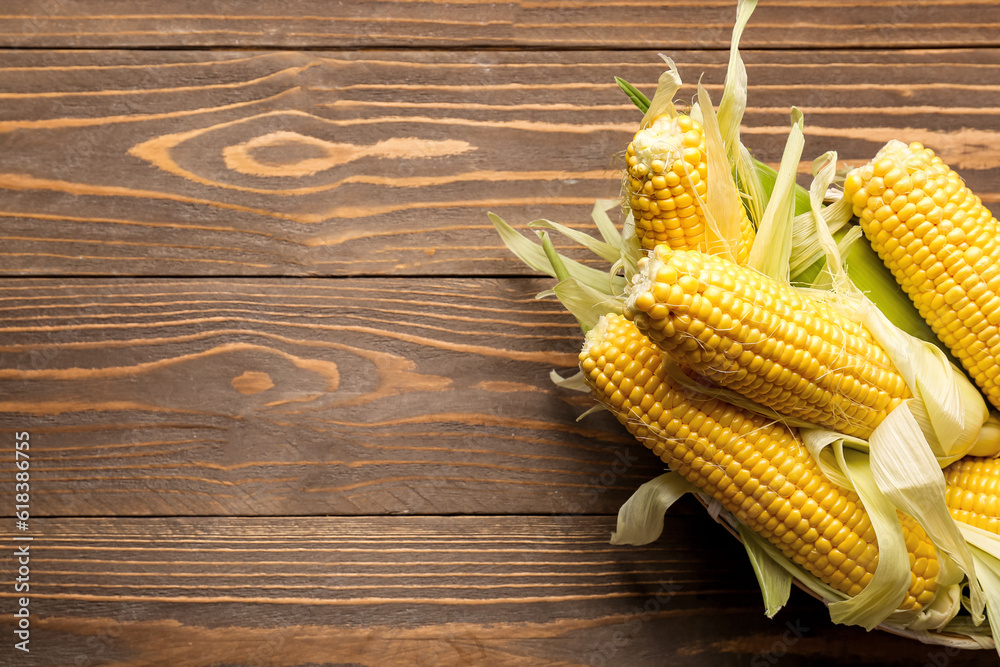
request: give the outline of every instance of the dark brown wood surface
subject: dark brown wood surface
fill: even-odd
[[[333,43],[342,48],[396,47],[430,49],[534,48],[723,48],[729,45],[735,2],[712,0],[695,4],[678,0],[651,3],[638,0],[516,0],[508,3],[485,0],[377,0],[337,3],[309,0],[281,5],[243,0],[175,0],[169,4],[128,2],[124,0],[7,0],[0,15],[0,44],[18,47],[210,47],[329,48]],[[859,0],[776,0],[762,3],[744,40],[745,46],[790,48],[896,46],[1000,46],[1000,16],[991,0],[923,0],[919,2],[863,2]]]
[[[9,280],[0,291],[0,312],[5,323],[3,354],[4,414],[21,414],[35,437],[33,453],[49,463],[36,469],[34,507],[41,515],[295,515],[413,513],[525,513],[613,513],[634,487],[657,473],[658,465],[607,414],[574,421],[591,403],[587,396],[557,388],[547,378],[551,369],[570,375],[579,343],[578,324],[555,303],[533,299],[546,283],[540,280],[398,279],[336,280],[71,280]],[[13,461],[6,457],[1,469],[13,476]],[[0,497],[9,507],[11,486]]]
[[[620,156],[640,116],[613,81],[619,75],[652,92],[663,62],[653,52],[323,52],[75,51],[13,51],[0,69],[0,205],[0,257],[8,272],[24,275],[524,275],[530,271],[504,249],[483,212],[492,209],[519,227],[538,216],[584,227],[595,199],[617,196]],[[866,161],[890,138],[922,142],[937,149],[988,203],[1000,202],[1000,168],[994,158],[1000,132],[1000,49],[910,51],[750,51],[746,56],[751,86],[745,141],[763,161],[779,161],[793,101],[805,114],[808,143],[801,171],[808,174],[813,157],[832,149],[851,165]],[[720,96],[727,56],[724,51],[674,51],[685,80],[695,83],[701,74],[713,95]]]
[[[832,625],[821,604],[799,592],[773,621],[747,611],[759,604],[759,593],[745,558],[732,558],[732,539],[692,504],[689,513],[671,513],[666,530],[691,538],[640,548],[610,547],[606,538],[614,523],[612,517],[472,517],[49,519],[38,521],[34,563],[47,574],[32,596],[41,616],[37,640],[54,664],[89,664],[238,665],[395,664],[458,667],[469,665],[743,665],[780,654],[783,647],[817,665],[870,664],[917,664],[935,657],[940,649],[880,633],[876,640]]]
[[[768,620],[743,549],[688,498],[669,513],[664,538],[642,549],[608,544],[618,506],[662,468],[605,413],[577,421],[590,399],[551,384],[548,372],[571,373],[580,341],[578,326],[555,302],[533,298],[549,285],[506,253],[485,216],[494,210],[520,229],[541,216],[585,229],[594,200],[618,194],[620,155],[640,116],[613,83],[618,74],[652,94],[664,51],[676,60],[686,81],[720,93],[735,2],[546,1],[507,3],[421,1],[261,3],[24,0],[0,7],[0,614],[0,665],[228,666],[397,665],[984,665],[998,662],[991,651],[956,653],[890,635],[831,624],[823,605],[796,590],[787,609]],[[766,162],[779,160],[792,104],[805,111],[807,143],[801,174],[826,149],[856,165],[890,138],[921,141],[939,151],[992,206],[1000,205],[1000,11],[993,2],[786,2],[762,2],[743,39],[751,86],[744,141]],[[31,654],[14,650],[16,549],[30,535]],[[15,529],[15,434],[30,432],[30,530]]]

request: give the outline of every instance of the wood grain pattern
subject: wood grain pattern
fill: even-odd
[[[549,283],[539,280],[93,280],[7,280],[0,289],[0,432],[30,430],[35,473],[32,511],[38,515],[240,515],[614,512],[637,485],[657,474],[663,467],[605,413],[578,423],[574,419],[592,404],[588,396],[555,387],[547,376],[553,368],[570,375],[582,337],[575,321],[556,302],[533,299]],[[13,486],[0,484],[0,507],[13,506]],[[13,458],[1,458],[0,475],[14,476]]]
[[[736,666],[751,663],[791,665],[921,665],[941,650],[883,633],[832,625],[820,603],[799,593],[773,621],[766,620],[754,577],[736,542],[705,515],[670,515],[665,539],[644,547],[613,547],[606,543],[614,522],[608,517],[527,517],[99,519],[37,520],[31,551],[33,604],[38,616],[32,665],[203,666],[218,665],[282,666],[327,664],[456,666],[533,665]],[[982,650],[948,664],[995,665],[996,655]],[[10,592],[0,588],[0,598],[9,603]],[[3,616],[0,627],[9,627],[11,616]]]
[[[740,547],[687,498],[670,511],[662,540],[641,549],[608,545],[617,507],[662,467],[605,413],[575,422],[590,400],[552,386],[548,371],[573,367],[580,330],[560,306],[532,297],[547,286],[504,250],[484,214],[493,209],[521,228],[538,216],[584,228],[595,199],[618,194],[617,160],[639,118],[612,80],[618,74],[651,93],[662,67],[657,51],[674,56],[689,84],[700,78],[719,99],[735,3],[626,0],[376,0],[365,2],[6,0],[0,10],[0,440],[31,432],[31,655],[11,657],[14,556],[12,456],[0,455],[0,595],[0,665],[155,667],[474,666],[995,665],[994,652],[953,653],[881,633],[831,625],[825,608],[799,592],[774,620],[765,619],[754,576]],[[812,157],[832,148],[847,162],[865,161],[889,138],[917,139],[940,151],[990,204],[1000,204],[1000,9],[989,0],[777,0],[761,3],[742,41],[752,87],[744,140],[766,162],[779,160],[792,103],[806,112],[805,179]]]
[[[119,47],[364,48],[394,47],[433,49],[526,48],[603,48],[626,49],[726,48],[735,14],[734,1],[714,0],[693,4],[679,0],[651,3],[638,0],[519,0],[510,2],[425,0],[386,0],[334,4],[313,0],[274,6],[241,0],[206,3],[193,0],[177,0],[161,7],[110,0],[8,0],[0,17],[0,45],[19,47],[115,48]],[[804,0],[777,0],[760,5],[743,41],[747,47],[766,48],[776,45],[805,49],[848,46],[913,47],[968,45],[997,46],[1000,15],[995,4],[986,0],[925,0],[919,3]]]
[[[502,247],[484,213],[492,209],[520,227],[538,216],[587,227],[593,200],[618,194],[616,158],[636,128],[638,114],[613,82],[618,74],[651,91],[663,64],[653,53],[527,52],[452,53],[428,52],[303,53],[149,52],[66,53],[13,52],[0,72],[0,153],[0,271],[24,275],[504,275],[528,271]],[[801,170],[805,178],[813,157],[832,148],[853,165],[868,159],[891,137],[919,140],[938,150],[988,203],[1000,203],[1000,159],[993,147],[1000,136],[999,49],[887,52],[756,52],[747,54],[751,89],[745,142],[766,162],[780,159],[792,102],[805,111],[808,142]],[[672,52],[690,83],[703,73],[710,91],[719,96],[726,56],[718,52]]]

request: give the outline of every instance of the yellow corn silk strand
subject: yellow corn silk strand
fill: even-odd
[[[636,438],[671,467],[770,542],[787,557],[829,585],[851,597],[861,592],[871,579],[878,562],[877,540],[869,518],[854,492],[834,485],[823,475],[795,432],[762,416],[716,399],[698,397],[674,383],[664,368],[660,350],[623,317],[613,314],[606,316],[588,333],[579,364],[593,393]],[[899,609],[918,611],[935,599],[939,566],[935,550],[921,527],[909,517],[899,513],[911,564],[911,586]]]
[[[688,367],[719,384],[775,411],[857,437],[868,438],[876,426],[911,393],[886,354],[867,330],[829,305],[811,298],[793,287],[723,259],[695,251],[676,251],[660,245],[643,264],[634,281],[623,313],[682,366]]]
[[[680,114],[673,116],[664,114],[658,117],[647,127],[639,131],[627,147],[625,183],[626,195],[634,217],[637,235],[644,249],[650,250],[659,244],[667,244],[673,248],[707,249],[707,221],[704,209],[706,199],[708,171],[706,145],[702,126],[688,115]],[[754,237],[754,228],[741,205],[741,242],[734,255],[738,264],[746,264]]]
[[[983,203],[937,155],[917,142],[907,145],[894,140],[885,146],[872,162],[852,172],[845,181],[845,192],[869,241],[935,333],[960,361],[994,406],[1000,406],[1000,225]]]
[[[978,457],[965,457],[945,468],[944,472],[947,485],[946,502],[952,515],[956,520],[982,529],[1000,535],[1000,460],[994,458]]]

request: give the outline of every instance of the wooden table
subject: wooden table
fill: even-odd
[[[618,74],[651,94],[666,52],[677,61],[686,80],[720,93],[736,2],[660,3],[620,0],[298,2],[196,1],[8,0],[0,10],[0,396],[2,539],[0,665],[268,665],[995,665],[994,652],[952,654],[888,634],[832,625],[821,605],[798,591],[774,620],[766,619],[752,572],[740,547],[691,500],[670,511],[663,539],[642,549],[608,544],[619,504],[661,467],[606,414],[575,421],[589,402],[550,384],[549,370],[570,371],[580,339],[575,323],[557,304],[532,298],[551,283],[526,270],[502,247],[485,214],[493,210],[520,228],[542,216],[583,229],[595,199],[617,195],[619,157],[640,117],[613,82]],[[923,141],[959,170],[990,206],[1000,205],[1000,9],[987,1],[872,2],[780,0],[761,4],[742,41],[751,85],[744,140],[765,162],[778,162],[793,103],[805,112],[807,143],[803,168],[826,149],[857,165],[891,137]],[[15,445],[25,431],[30,437],[29,530],[15,529]],[[16,608],[29,597],[30,655],[15,649]],[[15,592],[16,548],[30,547],[30,593]]]

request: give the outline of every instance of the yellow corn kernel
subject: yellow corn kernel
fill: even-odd
[[[663,366],[660,350],[624,317],[610,313],[589,332],[579,358],[580,367],[594,394],[634,436],[667,464],[776,546],[786,557],[843,593],[854,596],[866,586],[879,560],[875,532],[855,493],[832,484],[821,472],[794,431],[760,416],[715,399],[698,398],[674,383]],[[937,586],[937,562],[934,549],[921,527],[909,517],[899,514],[912,563],[922,558],[922,573],[914,570],[909,593],[898,608],[916,611],[933,599]],[[637,367],[632,362],[642,359],[639,364],[656,383],[654,407],[646,409],[628,397],[618,405],[609,401],[607,387],[626,379],[620,369]],[[811,502],[809,513],[802,511]]]
[[[631,288],[624,315],[680,364],[777,412],[866,439],[887,414],[911,394],[884,351],[861,325],[829,305],[815,300],[788,285],[718,257],[695,251],[675,251],[660,245],[650,258],[642,260],[643,268]],[[709,317],[701,317],[710,308]]]
[[[945,468],[944,472],[947,486],[946,503],[952,515],[956,520],[1000,535],[1000,459],[967,456]]]
[[[694,248],[706,250],[706,221],[703,209],[706,200],[708,170],[704,136],[701,124],[686,115],[680,114],[673,117],[667,115],[659,116],[647,127],[636,134],[626,150],[626,172],[623,178],[623,187],[636,224],[636,233],[644,249],[652,249],[659,244],[667,244],[674,248]],[[735,253],[736,262],[746,264],[755,231],[745,211],[741,206],[741,242]]]
[[[869,241],[935,333],[951,349],[992,404],[1000,409],[1000,381],[986,371],[1000,363],[1000,298],[1000,282],[997,278],[1000,261],[1000,224],[967,187],[961,178],[930,150],[920,145],[893,141],[886,145],[872,162],[853,171],[845,181],[845,191]],[[892,240],[905,234],[913,240],[904,248],[897,248]],[[882,192],[881,198],[869,198],[876,192]]]

